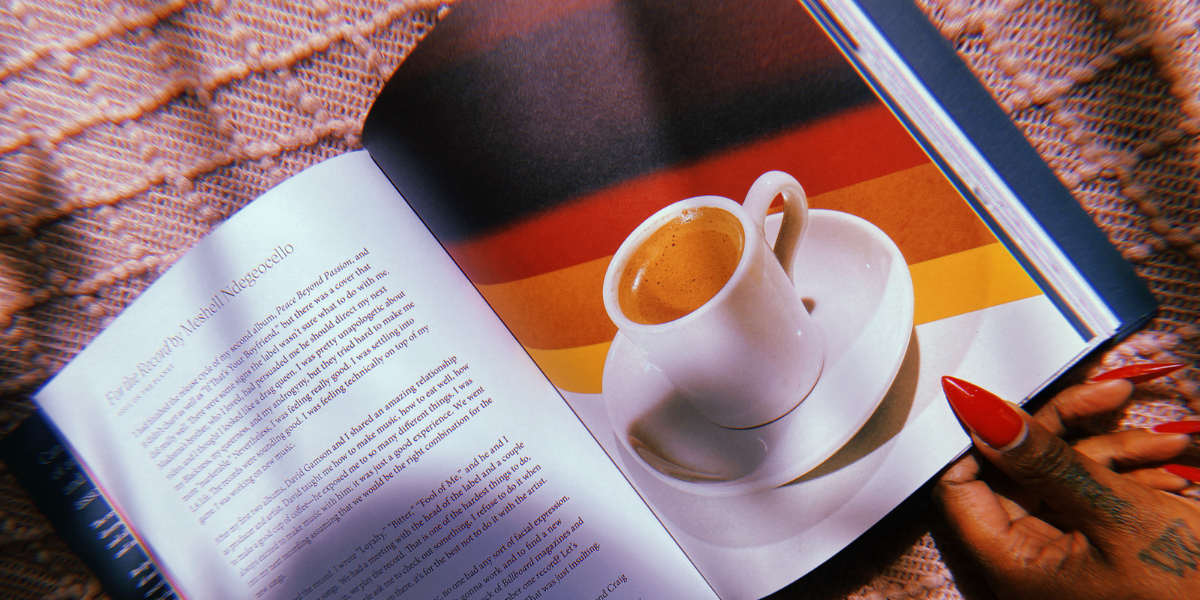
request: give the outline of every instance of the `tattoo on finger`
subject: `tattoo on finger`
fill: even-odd
[[[1076,461],[1071,461],[1060,475],[1061,480],[1071,485],[1087,500],[1091,508],[1100,512],[1113,521],[1125,525],[1133,524],[1129,512],[1133,506],[1131,502],[1115,495],[1111,489],[1095,480],[1084,466]]]

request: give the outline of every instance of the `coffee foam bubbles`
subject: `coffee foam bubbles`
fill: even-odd
[[[636,323],[657,324],[679,319],[702,306],[718,293],[734,273],[740,261],[745,241],[745,233],[738,217],[722,209],[713,207],[697,207],[684,210],[650,234],[631,255],[621,276],[618,288],[618,302],[625,316]]]

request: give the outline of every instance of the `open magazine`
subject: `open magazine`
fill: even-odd
[[[969,445],[937,386],[941,375],[962,377],[1010,398],[1028,398],[1090,352],[1147,316],[1153,305],[1076,205],[1051,230],[1039,226],[1038,208],[1003,186],[1005,168],[980,154],[944,156],[966,137],[933,95],[916,116],[890,90],[920,80],[904,63],[858,53],[888,40],[865,14],[772,0],[737,3],[460,1],[389,81],[365,122],[364,151],[333,158],[292,177],[243,209],[183,257],[35,396],[38,405],[174,589],[186,598],[759,598],[815,569],[892,509]],[[1095,264],[1103,264],[1108,280],[1093,284]],[[1104,291],[1115,282],[1125,293],[1117,302]]]

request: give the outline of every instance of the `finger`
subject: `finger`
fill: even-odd
[[[1155,493],[1107,469],[1073,449],[1019,409],[977,386],[954,378],[943,378],[943,386],[955,412],[972,433],[981,454],[1020,484],[1028,488],[1069,519],[1098,547],[1107,552],[1119,551],[1138,535],[1140,519],[1154,517],[1144,513],[1159,503]]]
[[[981,464],[973,454],[969,453],[962,456],[950,465],[939,479],[939,483],[944,481],[948,481],[954,483],[966,483],[979,479],[981,474]]]
[[[1156,363],[1152,362],[1129,365],[1111,370],[1092,377],[1090,381],[1099,381],[1117,379],[1125,379],[1134,384],[1142,383],[1154,379],[1168,375],[1187,366],[1187,363]]]
[[[1152,504],[1147,497],[1150,491],[1104,467],[1080,453],[1030,419],[1023,440],[1002,452],[992,448],[980,448],[981,453],[1017,482],[1029,489],[1066,517],[1099,547],[1107,549],[1121,547],[1138,534],[1145,507]]]
[[[973,455],[967,455],[949,467],[933,486],[933,497],[945,516],[947,523],[974,555],[982,556],[993,554],[989,549],[1001,538],[1011,530],[1014,522],[1029,514],[1018,505],[997,494],[988,484],[980,479],[981,466]]]
[[[939,479],[932,490],[934,499],[940,503],[947,512],[953,511],[956,516],[968,513],[981,514],[985,511],[995,511],[997,507],[1006,514],[1007,520],[997,518],[991,521],[1004,525],[1030,515],[1039,509],[1041,501],[990,465],[981,464],[974,453],[969,453],[951,465]],[[973,483],[984,483],[986,494]],[[977,499],[974,494],[985,494]]]
[[[1070,387],[1056,395],[1052,400],[1036,412],[1034,416],[1045,428],[1055,435],[1062,436],[1068,428],[1079,424],[1091,418],[1108,413],[1125,404],[1133,390],[1133,385],[1128,380],[1117,379],[1079,385]]]
[[[1123,472],[1124,476],[1150,489],[1173,493],[1182,491],[1191,485],[1189,480],[1160,468],[1146,468]]]
[[[1080,439],[1074,443],[1074,449],[1107,468],[1114,470],[1170,460],[1184,452],[1191,444],[1191,436],[1184,434],[1170,434],[1156,433],[1150,430],[1138,429],[1094,436]]]
[[[1037,583],[1054,584],[1053,580],[1038,577],[1038,572],[1053,575],[1054,569],[1040,570],[1048,556],[1051,563],[1063,564],[1069,562],[1076,565],[1087,562],[1091,556],[1085,551],[1078,551],[1082,546],[1072,544],[1075,538],[1040,519],[1031,517],[993,491],[989,485],[980,479],[981,466],[974,456],[969,455],[950,467],[933,487],[933,499],[939,505],[947,525],[956,536],[965,552],[974,559],[994,588],[1001,589],[1008,584]],[[1019,590],[1010,590],[1009,598],[1032,597]]]

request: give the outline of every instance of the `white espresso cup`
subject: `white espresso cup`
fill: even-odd
[[[679,201],[654,214],[635,229],[620,246],[609,265],[604,279],[603,298],[607,313],[621,331],[703,415],[720,426],[739,429],[764,425],[786,415],[810,393],[820,375],[825,355],[825,338],[805,307],[791,278],[794,254],[808,226],[808,209],[804,188],[789,174],[774,171],[763,174],[751,187],[743,204],[719,196],[701,196]],[[784,198],[784,218],[773,252],[762,229],[770,203],[781,193]]]

